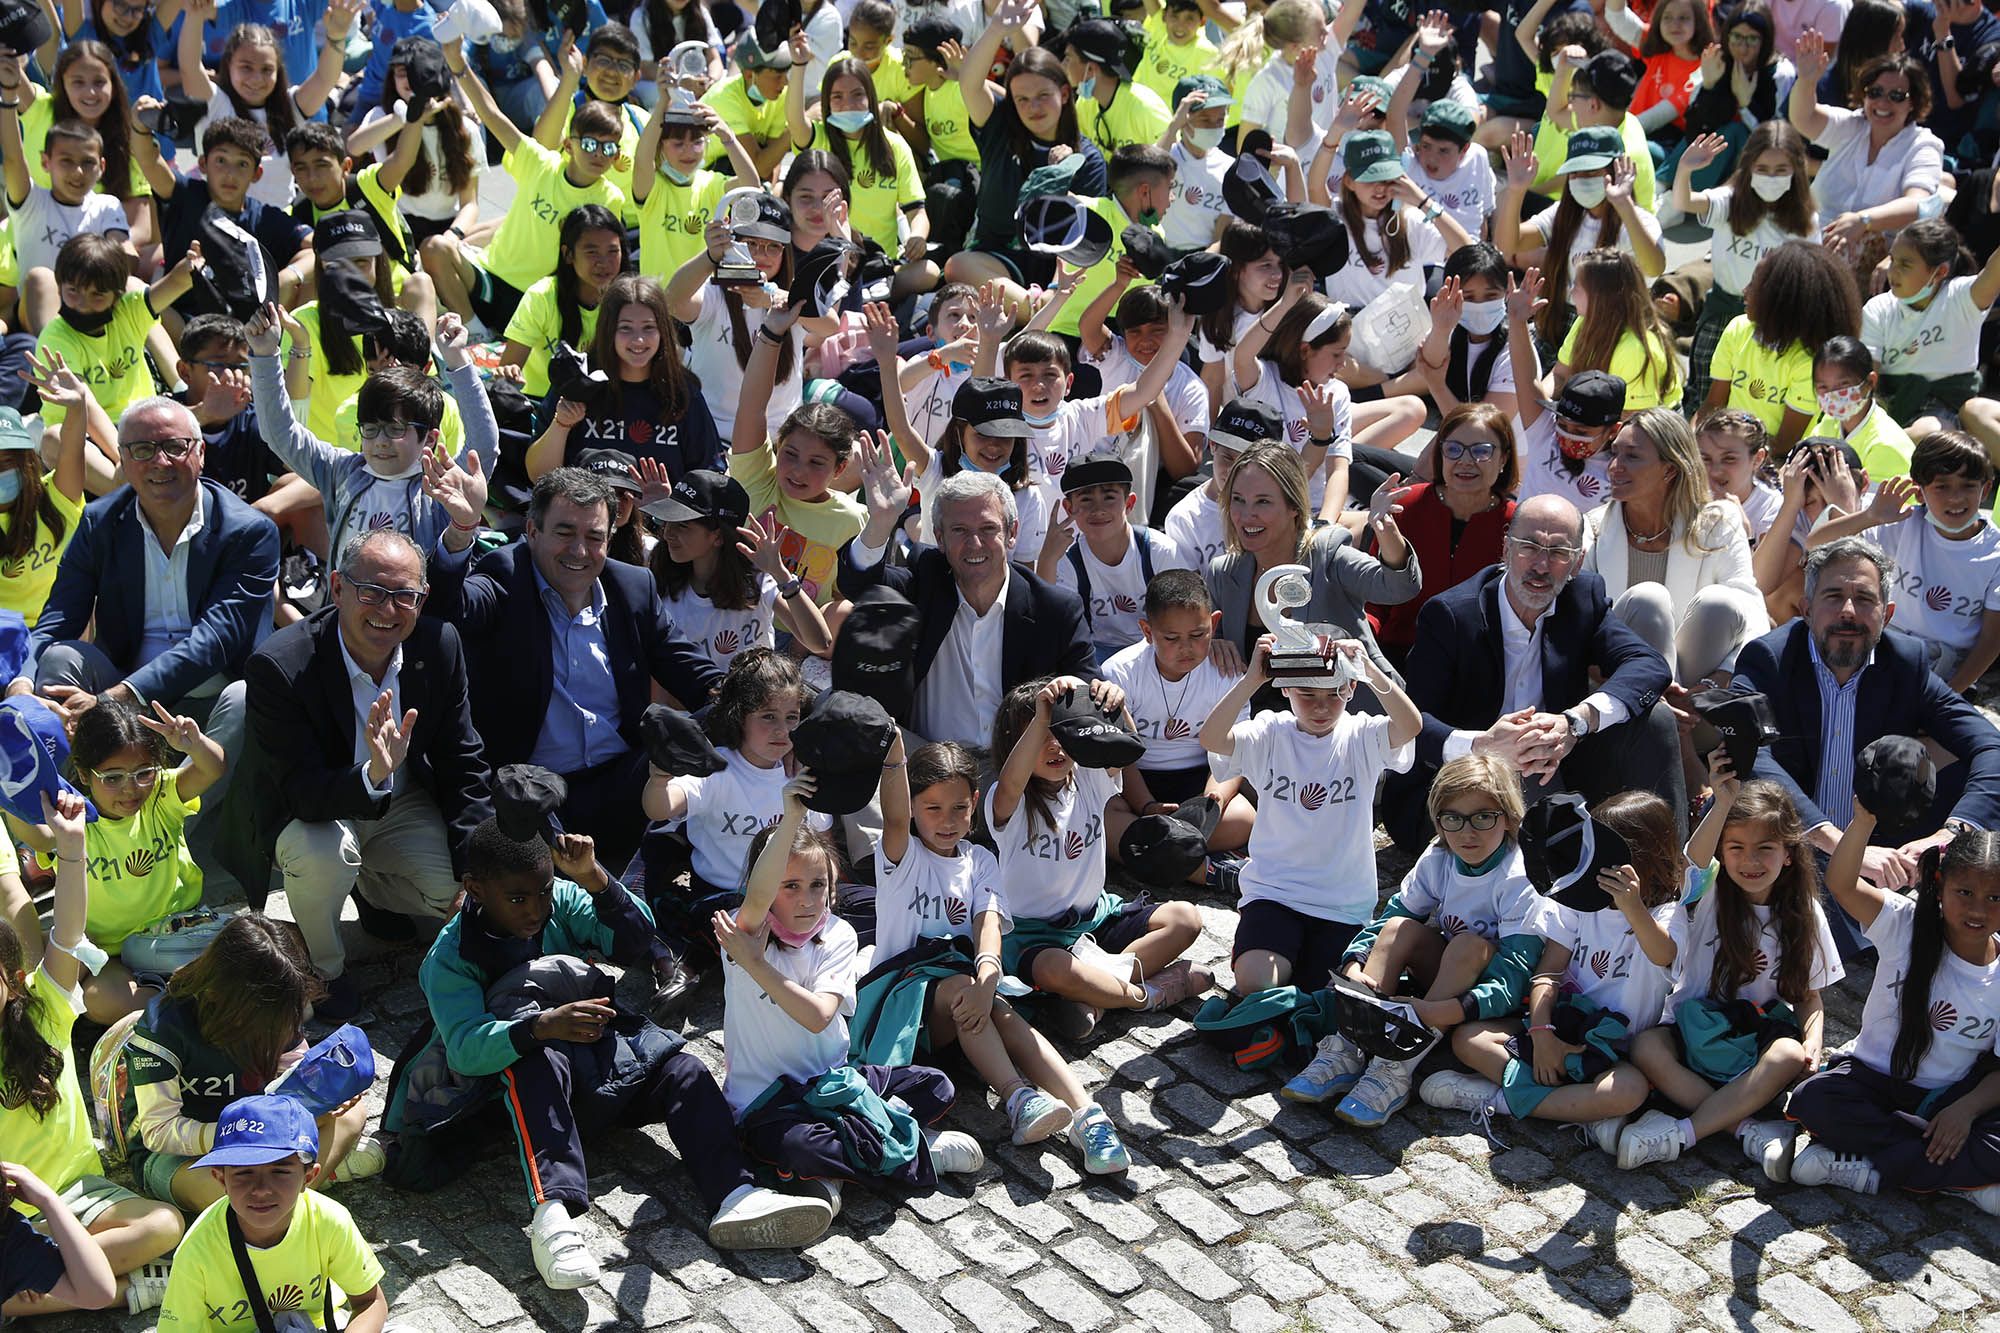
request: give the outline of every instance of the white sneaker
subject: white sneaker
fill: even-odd
[[[1859,1155],[1838,1153],[1815,1142],[1797,1151],[1791,1166],[1791,1183],[1807,1185],[1836,1185],[1862,1194],[1876,1194],[1879,1188],[1879,1175],[1870,1159]]]
[[[385,1170],[387,1162],[387,1149],[377,1138],[364,1134],[334,1170],[332,1177],[333,1183],[345,1183],[369,1178],[380,1174]]]
[[[1649,1110],[1636,1121],[1625,1127],[1616,1144],[1617,1165],[1622,1169],[1628,1170],[1649,1164],[1676,1160],[1683,1149],[1683,1136],[1678,1119],[1657,1110]]]
[[[1342,1096],[1352,1088],[1368,1063],[1367,1055],[1342,1033],[1334,1032],[1322,1038],[1317,1044],[1314,1057],[1304,1069],[1283,1086],[1280,1094],[1288,1100],[1309,1104],[1317,1104]]]
[[[1077,939],[1070,947],[1071,954],[1078,962],[1106,973],[1123,983],[1138,985],[1144,980],[1140,971],[1142,961],[1137,954],[1112,954],[1104,951],[1092,935],[1086,934]]]
[[[1352,1090],[1334,1109],[1336,1118],[1360,1128],[1378,1128],[1407,1103],[1411,1094],[1415,1060],[1399,1061],[1376,1058],[1371,1060]]]
[[[1576,1126],[1586,1139],[1594,1144],[1602,1151],[1615,1158],[1618,1154],[1620,1138],[1628,1118],[1621,1116],[1601,1119]]]
[[[925,1132],[935,1170],[940,1174],[970,1174],[978,1172],[985,1164],[985,1156],[979,1142],[963,1131],[947,1130],[934,1133]]]
[[[124,1275],[127,1285],[126,1298],[128,1313],[136,1315],[159,1307],[163,1301],[171,1270],[170,1259],[161,1259],[146,1264]]]
[[[1793,1161],[1799,1130],[1795,1123],[1783,1120],[1754,1120],[1746,1123],[1738,1136],[1746,1157],[1761,1165],[1768,1179],[1779,1184],[1790,1183]]]
[[[1419,1097],[1426,1104],[1436,1108],[1476,1113],[1487,1109],[1499,1088],[1494,1082],[1475,1075],[1458,1071],[1441,1071],[1428,1077],[1419,1088]]]
[[[1988,1214],[2000,1215],[2000,1182],[1976,1189],[1961,1191],[1959,1195]]]
[[[709,1243],[722,1250],[791,1249],[811,1244],[824,1233],[832,1221],[833,1209],[826,1199],[806,1195],[790,1194],[751,1185],[738,1186],[723,1202],[708,1225]]]
[[[527,1231],[536,1268],[545,1284],[553,1290],[576,1290],[595,1282],[601,1274],[600,1262],[590,1251],[581,1230],[560,1201],[549,1200],[538,1207]]]

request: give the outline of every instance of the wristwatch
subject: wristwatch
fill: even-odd
[[[1568,727],[1572,740],[1579,740],[1590,733],[1587,717],[1580,707],[1567,710],[1562,715]]]

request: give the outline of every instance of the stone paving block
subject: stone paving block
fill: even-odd
[[[1138,1289],[1144,1283],[1141,1273],[1126,1256],[1123,1245],[1114,1249],[1089,1236],[1081,1236],[1054,1247],[1054,1252],[1076,1269],[1096,1287],[1113,1296],[1122,1296]]]
[[[803,1256],[844,1286],[858,1287],[885,1277],[888,1270],[853,1238],[835,1231],[830,1233],[803,1252]]]
[[[1643,1274],[1649,1283],[1657,1284],[1673,1295],[1687,1295],[1707,1285],[1711,1279],[1707,1271],[1651,1235],[1620,1236],[1615,1243],[1616,1256],[1634,1275]]]
[[[1065,1201],[1080,1215],[1104,1229],[1119,1240],[1127,1243],[1143,1239],[1158,1229],[1159,1223],[1146,1209],[1131,1201],[1118,1197],[1108,1186],[1094,1185],[1071,1196]]]
[[[1202,1087],[1190,1082],[1183,1082],[1167,1088],[1156,1094],[1156,1101],[1203,1133],[1226,1136],[1244,1126],[1246,1122],[1241,1112],[1219,1100]]]
[[[739,1286],[720,1297],[709,1307],[739,1333],[803,1333],[803,1326],[798,1319],[758,1287]]]
[[[1258,1234],[1268,1237],[1287,1251],[1302,1251],[1321,1244],[1332,1235],[1332,1228],[1324,1216],[1306,1208],[1294,1208],[1263,1220],[1258,1230]]]
[[[1833,1255],[1819,1261],[1812,1266],[1812,1278],[1819,1285],[1839,1294],[1851,1293],[1874,1283],[1872,1275],[1843,1255]]]
[[[1433,1297],[1441,1307],[1452,1311],[1454,1320],[1479,1320],[1497,1316],[1506,1308],[1467,1270],[1448,1261],[1418,1267],[1410,1276]]]
[[[1236,1246],[1231,1254],[1236,1266],[1245,1279],[1272,1300],[1281,1304],[1295,1304],[1319,1293],[1327,1284],[1313,1270],[1292,1260],[1276,1247],[1267,1243],[1252,1241]]]
[[[734,1276],[721,1262],[718,1253],[688,1233],[677,1228],[664,1228],[648,1234],[641,1240],[641,1248],[656,1270],[667,1272],[691,1292],[700,1293],[713,1290],[732,1281]]]
[[[1098,1102],[1110,1115],[1119,1128],[1121,1137],[1142,1142],[1149,1141],[1169,1131],[1172,1127],[1154,1111],[1155,1094],[1146,1091],[1121,1088],[1106,1088],[1097,1095]]]
[[[1045,1243],[1073,1227],[1073,1222],[1061,1211],[1036,1197],[1030,1197],[1026,1188],[1021,1188],[1022,1197],[1017,1198],[1013,1192],[1018,1187],[994,1185],[982,1189],[977,1196],[979,1203],[1002,1219],[1036,1240]]]
[[[1709,1223],[1699,1214],[1687,1209],[1671,1209],[1665,1211],[1647,1214],[1643,1223],[1677,1249],[1683,1250],[1710,1231]]]
[[[1351,1293],[1372,1308],[1386,1307],[1400,1300],[1408,1287],[1400,1274],[1385,1265],[1366,1247],[1350,1241],[1337,1241],[1310,1252],[1306,1258],[1320,1274],[1331,1283]]]
[[[1781,1273],[1761,1283],[1758,1289],[1762,1307],[1801,1329],[1810,1329],[1814,1333],[1844,1333],[1861,1327],[1838,1302],[1794,1273]]]
[[[1243,1221],[1219,1205],[1208,1195],[1186,1188],[1163,1190],[1153,1202],[1163,1213],[1207,1246],[1216,1245],[1241,1233],[1245,1228]]]
[[[1275,1185],[1262,1182],[1254,1182],[1225,1191],[1224,1196],[1231,1208],[1249,1217],[1258,1217],[1289,1207],[1293,1197]]]
[[[854,1306],[846,1293],[808,1287],[795,1293],[788,1293],[787,1298],[794,1312],[816,1333],[872,1333],[875,1322]]]
[[[1326,1293],[1308,1302],[1305,1307],[1305,1316],[1310,1327],[1323,1333],[1384,1333],[1382,1327],[1366,1315],[1347,1297],[1339,1293]]]
[[[1687,1316],[1671,1303],[1654,1293],[1641,1293],[1632,1300],[1619,1315],[1618,1324],[1641,1333],[1674,1333],[1688,1323]]]
[[[1489,1158],[1489,1166],[1496,1177],[1506,1183],[1521,1184],[1544,1179],[1553,1173],[1554,1165],[1550,1158],[1532,1148],[1516,1147]]]
[[[1995,1263],[1990,1256],[2000,1254],[2000,1249],[1986,1247],[1986,1255],[1982,1256],[1968,1237],[1958,1233],[1948,1233],[1926,1238],[1918,1242],[1917,1248],[1939,1267],[1977,1288],[2000,1294],[2000,1263]]]
[[[907,1219],[900,1219],[869,1242],[884,1255],[897,1272],[921,1282],[930,1283],[961,1270],[963,1264],[931,1238],[928,1230]]]
[[[1432,1306],[1417,1301],[1396,1306],[1384,1312],[1379,1318],[1385,1326],[1400,1333],[1441,1333],[1452,1325],[1450,1318]]]
[[[1250,1170],[1224,1148],[1171,1134],[1162,1137],[1151,1146],[1152,1151],[1191,1174],[1204,1185],[1213,1188],[1229,1184],[1248,1177]]]
[[[1172,1238],[1137,1247],[1141,1255],[1161,1269],[1177,1285],[1199,1300],[1218,1301],[1238,1290],[1240,1284],[1201,1252],[1183,1240]]]
[[[941,1183],[940,1188],[928,1194],[913,1195],[902,1202],[908,1210],[927,1223],[940,1223],[963,1212],[974,1205],[971,1198],[958,1192],[954,1187],[963,1188],[971,1181],[978,1179],[976,1175],[971,1177],[961,1176],[952,1177],[950,1185]]]
[[[911,1287],[902,1283],[887,1282],[872,1285],[865,1290],[864,1298],[877,1312],[886,1317],[903,1333],[951,1333],[954,1325]]]
[[[1919,1333],[1937,1322],[1938,1312],[1906,1292],[1897,1291],[1866,1299],[1861,1303],[1889,1333]]]
[[[1114,1312],[1087,1289],[1060,1269],[1047,1268],[1015,1282],[1014,1287],[1046,1316],[1074,1333],[1083,1333],[1100,1328],[1112,1320]]]
[[[1227,1309],[1229,1324],[1232,1333],[1277,1333],[1291,1326],[1291,1320],[1259,1296],[1246,1295],[1230,1303]]]
[[[642,1265],[633,1265],[606,1271],[598,1283],[615,1303],[617,1308],[641,1327],[649,1329],[691,1318],[695,1312],[694,1306],[669,1279]]]
[[[1039,1260],[1037,1253],[1021,1243],[1013,1234],[992,1218],[981,1212],[953,1218],[941,1228],[947,1240],[972,1263],[1005,1276],[1012,1276],[1034,1266]]]
[[[483,1269],[469,1266],[455,1266],[442,1271],[436,1277],[437,1286],[465,1315],[481,1328],[492,1328],[510,1319],[520,1317],[524,1312],[514,1293]]]
[[[1171,1298],[1159,1291],[1145,1291],[1125,1302],[1126,1309],[1140,1318],[1145,1325],[1156,1333],[1209,1333],[1213,1326],[1192,1314]]]
[[[1032,1333],[1038,1323],[997,1289],[977,1278],[967,1277],[948,1282],[939,1292],[940,1297],[963,1317],[970,1326],[982,1333]]]

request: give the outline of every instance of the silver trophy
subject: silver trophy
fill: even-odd
[[[718,264],[714,280],[720,286],[762,286],[766,279],[738,234],[742,228],[755,225],[761,217],[761,211],[753,192],[746,191],[736,197],[729,207],[727,218],[733,234],[722,261]]]
[[[1305,565],[1287,564],[1268,569],[1255,585],[1254,596],[1263,623],[1274,639],[1269,656],[1270,677],[1275,685],[1335,689],[1362,679],[1357,669],[1335,646],[1339,636],[1332,626],[1304,624],[1285,615],[1288,610],[1307,606],[1311,600],[1311,572]]]

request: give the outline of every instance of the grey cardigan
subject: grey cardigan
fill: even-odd
[[[1354,548],[1344,527],[1315,530],[1301,562],[1311,570],[1312,599],[1306,607],[1289,613],[1305,622],[1329,625],[1340,635],[1360,639],[1374,663],[1400,685],[1402,679],[1384,656],[1368,624],[1366,605],[1398,605],[1420,595],[1423,578],[1413,546],[1403,569],[1389,569],[1378,558]],[[1211,559],[1205,578],[1216,608],[1221,612],[1221,637],[1242,645],[1258,575],[1255,557],[1225,550]]]

